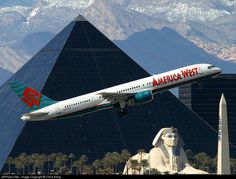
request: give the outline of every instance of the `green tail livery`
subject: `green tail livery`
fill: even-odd
[[[24,103],[25,104],[27,105],[29,112],[33,112],[34,111],[45,107],[54,104],[58,102],[56,101],[55,101],[38,92],[34,89],[26,86],[19,81],[15,80],[10,83],[10,86],[13,90]]]

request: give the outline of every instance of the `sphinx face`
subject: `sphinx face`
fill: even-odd
[[[168,133],[164,135],[163,134],[162,138],[164,142],[164,144],[170,147],[174,147],[177,146],[178,142],[178,135],[175,133]]]

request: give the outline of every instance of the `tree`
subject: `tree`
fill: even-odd
[[[11,164],[14,164],[14,160],[13,157],[8,157],[7,161],[6,161],[8,164],[8,173],[11,174]]]
[[[23,165],[21,159],[18,157],[17,156],[14,160],[15,167],[17,171],[17,176],[19,173],[19,169],[20,171],[23,167]]]
[[[232,158],[233,159],[230,159],[231,173],[232,174],[234,174],[235,176],[236,172],[236,159]]]
[[[194,156],[194,160],[196,161],[197,167],[198,168],[202,170],[206,170],[206,168],[208,172],[210,165],[211,167],[212,161],[211,162],[210,157],[204,152],[200,153],[199,153]]]
[[[69,156],[70,162],[70,172],[72,173],[73,160],[75,159],[75,156],[72,152]]]
[[[59,174],[64,175],[68,174],[70,170],[67,166],[62,166],[64,167],[61,167],[58,173]]]
[[[51,163],[52,163],[52,167],[51,167],[54,172],[54,166],[56,159],[57,154],[55,153],[51,153],[53,154],[49,155],[47,161],[48,159],[48,173],[51,173],[50,164]]]
[[[112,152],[111,157],[111,161],[113,165],[113,169],[114,173],[117,173],[117,166],[122,162],[121,155],[120,154],[116,152]]]
[[[144,153],[146,152],[145,149],[140,149],[136,152],[139,154],[140,154],[140,162],[142,160],[143,154]]]
[[[130,162],[131,167],[132,171],[132,174],[137,174],[136,171],[140,171],[140,170],[139,166],[140,168],[138,160],[135,160],[131,159]]]
[[[160,173],[157,169],[151,168],[147,170],[143,173],[146,175],[161,175],[161,171]]]
[[[143,169],[143,173],[145,173],[147,167],[148,169],[149,165],[149,164],[147,159],[143,159],[145,160],[141,160],[140,164]]]
[[[33,171],[34,164],[34,160],[33,160],[32,156],[28,155],[28,174],[31,174]],[[33,170],[30,170],[31,169]]]
[[[80,174],[79,173],[80,167],[80,162],[78,161],[74,161],[73,164],[72,168],[73,167],[75,167],[76,171],[76,175]]]
[[[87,174],[88,175],[94,174],[93,173],[93,169],[91,165],[85,164],[83,167],[83,173]]]
[[[56,158],[54,166],[57,172],[58,172],[61,167],[63,166],[62,163],[62,155],[64,155],[60,152],[58,153],[56,153]]]
[[[185,149],[185,153],[189,162],[190,165],[194,164],[193,163],[193,152],[189,149],[187,149],[186,151]]]
[[[79,158],[80,168],[80,173],[83,174],[83,167],[86,163],[88,161],[88,157],[86,155],[82,155],[80,159]]]
[[[25,174],[25,168],[28,164],[29,166],[28,157],[26,153],[21,153],[19,157],[19,159],[22,163],[23,175]]]
[[[36,160],[38,159],[39,155],[40,154],[35,153],[30,156],[31,157],[31,161],[33,166],[32,165],[33,170],[33,174],[36,174]]]
[[[62,165],[62,166],[66,166],[66,162],[70,159],[69,158],[68,156],[63,154],[61,157]]]
[[[124,164],[124,166],[126,162],[130,159],[131,155],[130,151],[129,153],[128,150],[124,149],[123,151],[122,149],[121,156],[122,161]],[[126,170],[126,174],[128,174],[129,166],[130,165],[127,165]]]
[[[127,152],[129,151],[125,149],[121,151],[121,156],[122,162],[126,163],[130,158],[131,157],[131,153],[129,152]]]
[[[37,168],[37,172],[39,175],[39,171],[40,173],[43,172],[44,162],[45,164],[46,159],[46,155],[44,154],[40,155],[39,155],[35,161],[35,168]]]
[[[93,166],[95,170],[95,174],[97,174],[100,167],[101,169],[103,165],[102,166],[102,161],[98,159],[96,160],[92,163],[92,167]]]
[[[140,160],[138,161],[142,161],[143,159],[143,153],[147,152],[144,150],[146,149],[140,149],[136,152],[139,154],[140,154]],[[141,163],[138,163],[139,167],[139,175],[140,173],[142,168],[141,167]]]
[[[108,168],[114,170],[113,167],[113,162],[114,164],[112,157],[112,153],[111,152],[107,152],[105,155],[105,156],[102,160],[104,167],[104,168]]]

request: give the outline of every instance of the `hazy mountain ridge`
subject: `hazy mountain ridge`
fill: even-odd
[[[0,85],[4,83],[6,80],[7,79],[11,77],[12,73],[4,69],[0,68]]]
[[[152,74],[156,74],[160,73],[177,68],[193,64],[200,63],[208,63],[213,64],[221,68],[223,73],[235,73],[236,65],[235,63],[226,63],[205,52],[205,51],[183,37],[170,28],[164,28],[160,30],[152,29],[146,29],[145,31],[136,33],[131,36],[125,41],[116,41],[116,44],[126,52],[132,58],[141,65],[145,69]],[[144,40],[148,38],[148,41]]]
[[[10,47],[4,46],[6,47],[0,47],[0,67],[13,73],[17,71],[26,61],[26,58],[18,53],[17,53],[12,49]]]
[[[232,0],[216,0],[194,1],[181,0],[171,1],[166,0],[158,1],[147,0],[145,3],[141,4],[140,1],[131,0],[126,6],[131,9],[132,9],[149,16],[161,18],[166,20],[173,24],[184,24],[189,26],[189,30],[184,32],[183,32],[181,28],[175,28],[175,30],[185,37],[193,42],[198,46],[203,49],[207,52],[223,60],[236,61],[236,57],[232,50],[228,50],[236,47],[236,32],[235,34],[236,26],[236,1]],[[208,38],[203,38],[194,32],[199,32]],[[227,55],[222,55],[222,53],[227,53]]]

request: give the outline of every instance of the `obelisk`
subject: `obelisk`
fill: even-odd
[[[222,94],[221,99],[219,105],[219,119],[218,138],[218,147],[217,166],[217,174],[221,175],[225,175],[230,174],[230,164],[229,145],[228,131],[227,112],[227,106],[224,94]]]

